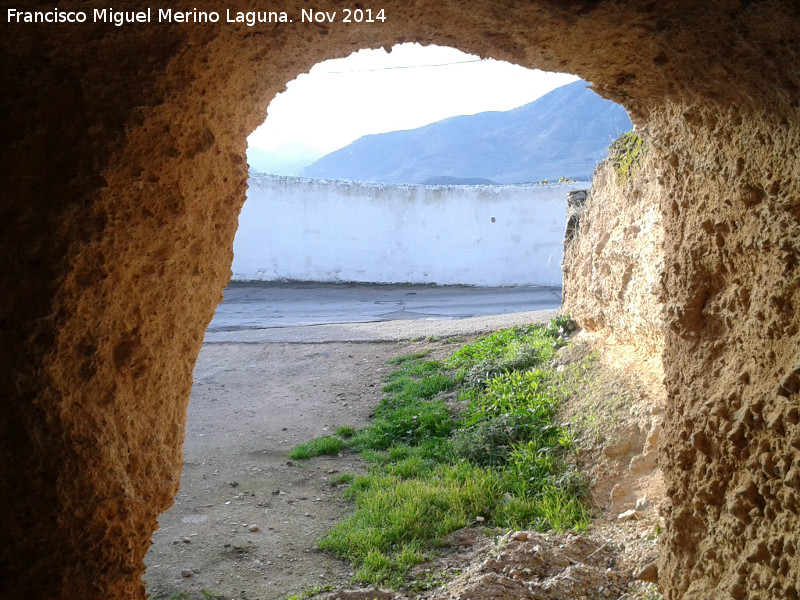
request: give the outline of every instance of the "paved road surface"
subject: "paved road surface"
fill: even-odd
[[[488,288],[483,287],[402,285],[291,283],[233,283],[227,289],[206,334],[206,343],[258,343],[282,341],[292,342],[392,340],[431,335],[455,335],[536,321],[545,321],[555,315],[560,305],[561,288],[543,287]]]

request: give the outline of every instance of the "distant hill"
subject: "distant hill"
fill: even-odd
[[[301,174],[304,168],[323,156],[324,152],[305,144],[298,142],[288,142],[271,151],[267,151],[257,147],[248,147],[247,152],[247,159],[251,170],[262,173],[289,176],[296,176]]]
[[[312,178],[360,180],[387,183],[419,183],[441,177],[486,179],[503,184],[535,182],[545,179],[554,180],[564,177],[589,181],[596,164],[606,156],[608,144],[620,134],[633,128],[624,108],[588,90],[586,81],[578,81],[559,88],[524,106],[505,112],[487,112],[450,118],[416,129],[364,136],[347,146],[325,156],[303,170],[303,176]]]

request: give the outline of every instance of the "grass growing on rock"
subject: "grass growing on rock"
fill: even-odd
[[[582,478],[569,467],[566,457],[573,442],[567,429],[554,421],[561,394],[549,365],[554,353],[571,329],[571,321],[562,317],[546,326],[533,325],[502,330],[461,347],[445,361],[428,360],[427,352],[401,356],[388,361],[397,368],[385,378],[385,396],[375,409],[372,424],[360,431],[314,439],[293,449],[292,458],[339,452],[343,447],[360,452],[370,465],[368,473],[353,478],[343,495],[355,503],[354,515],[330,529],[320,541],[318,547],[353,562],[357,569],[356,579],[369,583],[398,586],[405,584],[410,569],[426,559],[450,532],[478,522],[488,526],[546,531],[583,530],[592,517]],[[445,401],[455,393],[462,409],[456,415]]]
[[[619,179],[624,182],[630,180],[632,175],[647,152],[647,146],[634,129],[621,135],[620,137],[613,141],[609,149],[609,154],[611,158],[613,167]]]

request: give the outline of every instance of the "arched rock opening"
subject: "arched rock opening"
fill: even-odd
[[[800,64],[796,2],[674,1],[388,2],[385,24],[276,24],[254,28],[234,24],[62,25],[6,24],[2,39],[3,137],[1,369],[4,409],[0,420],[4,589],[8,598],[143,598],[142,560],[159,512],[171,504],[180,470],[182,433],[194,359],[229,272],[233,236],[246,182],[245,140],[282,84],[324,59],[405,41],[444,45],[533,67],[577,73],[603,95],[624,104],[655,152],[665,234],[661,297],[665,305],[665,362],[670,400],[662,461],[670,500],[661,569],[662,587],[668,598],[797,598],[800,464],[798,320],[800,192]],[[216,2],[179,3],[184,10],[222,10]],[[298,21],[303,2],[289,0],[279,7]],[[84,2],[64,1],[59,10],[87,10]],[[342,10],[340,3],[322,2],[317,10]],[[141,10],[135,3],[119,2],[114,10]],[[253,5],[234,1],[225,8],[248,10]]]

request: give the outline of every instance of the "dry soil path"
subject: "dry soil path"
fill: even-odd
[[[439,339],[448,336],[469,336],[502,327],[550,319],[556,311],[549,310],[476,318],[443,320],[426,318],[375,323],[311,325],[279,328],[209,331],[197,362],[187,421],[181,489],[172,508],[161,515],[147,559],[146,583],[152,598],[165,599],[183,592],[202,596],[204,590],[240,600],[271,600],[297,593],[313,585],[345,583],[352,575],[349,565],[314,550],[314,542],[336,521],[346,516],[351,507],[341,499],[340,490],[330,484],[331,474],[362,469],[357,456],[321,457],[300,464],[289,461],[286,454],[297,443],[332,432],[338,425],[364,426],[380,397],[381,379],[387,372],[386,359],[428,346],[441,355],[454,349]]]

